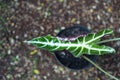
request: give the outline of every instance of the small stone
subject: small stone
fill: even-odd
[[[11,54],[11,50],[8,50],[8,54]]]
[[[45,12],[44,14],[46,15],[44,17],[46,18],[50,16],[52,14],[49,12]]]
[[[108,12],[112,12],[112,7],[108,7],[107,10]]]
[[[15,41],[13,38],[10,38],[10,41],[11,45],[14,45]]]
[[[101,20],[101,19],[100,15],[97,15],[97,19],[100,20]]]
[[[59,0],[59,2],[64,2],[64,0]]]
[[[36,50],[31,51],[30,54],[31,55],[33,55],[37,53],[39,51],[35,49]]]
[[[105,27],[106,26],[106,22],[104,21],[102,21],[102,23]]]
[[[47,73],[47,76],[50,76],[50,73]]]
[[[24,34],[25,39],[28,35],[26,34]]]
[[[67,80],[71,80],[72,79],[68,77]]]
[[[96,9],[96,5],[95,5],[91,7],[94,9]]]
[[[15,34],[15,31],[12,31],[13,34]]]
[[[118,33],[120,33],[120,28],[118,28]]]
[[[79,0],[76,0],[77,3]]]
[[[44,79],[46,80],[47,78],[47,76],[43,76]]]
[[[61,30],[65,29],[64,25],[63,27],[62,25]]]
[[[87,27],[90,31],[92,29],[90,24],[88,22]]]
[[[42,55],[41,51],[38,51],[37,53],[40,57]]]
[[[100,78],[96,78],[96,80],[102,80]]]
[[[15,38],[18,39],[19,37],[20,36],[16,35]]]
[[[8,17],[5,19],[9,21],[11,19]]]
[[[110,19],[111,24],[112,23],[114,22],[112,16]]]
[[[39,70],[38,69],[34,69],[34,73],[36,74],[40,74]]]
[[[45,30],[43,26],[40,26],[40,28],[43,32]]]
[[[99,0],[95,0],[96,3],[99,3]]]
[[[41,10],[43,8],[41,7],[37,7],[37,10]]]
[[[64,70],[64,68],[63,67],[59,67],[59,70],[63,72]]]
[[[15,24],[13,23],[11,23],[12,28]]]
[[[73,75],[77,75],[77,72],[73,72]]]
[[[54,32],[57,33],[61,30],[59,29],[55,29]]]
[[[71,23],[73,23],[77,20],[75,18],[72,18]]]
[[[9,79],[13,76],[11,74],[7,74],[6,78],[7,76],[7,79]]]
[[[92,9],[90,9],[90,11],[92,14],[94,10]]]
[[[38,33],[38,30],[34,30],[35,33]]]
[[[80,21],[76,21],[77,24],[80,24]]]

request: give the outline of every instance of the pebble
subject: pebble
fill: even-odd
[[[118,28],[118,33],[120,33],[120,28]]]
[[[50,73],[47,73],[47,76],[50,76]]]
[[[19,60],[20,60],[20,56],[18,55],[16,55],[16,59]]]
[[[112,23],[114,23],[113,18],[111,16],[110,21]]]
[[[11,23],[12,28],[15,24],[13,23]]]
[[[77,72],[73,72],[74,77],[76,74],[77,76]]]
[[[43,8],[41,7],[37,7],[37,10],[41,10]]]
[[[72,79],[68,77],[67,80],[71,80]]]
[[[91,30],[92,29],[90,24],[88,22],[87,25],[88,30]]]
[[[77,24],[81,24],[80,23],[79,19],[78,21],[76,21]]]
[[[103,19],[102,23],[106,28],[106,23]]]
[[[75,0],[77,2],[80,0]]]
[[[76,18],[72,18],[71,23],[74,23],[76,20]]]
[[[59,0],[59,2],[64,2],[64,0]]]
[[[97,19],[100,20],[101,20],[101,19],[100,15],[97,15]]]
[[[45,12],[44,15],[45,13],[44,17],[46,18],[50,16],[52,14],[49,12]]]
[[[90,12],[93,13],[95,11],[92,9],[90,9]]]
[[[12,46],[13,45],[15,44],[15,40],[12,38],[10,38],[10,42]]]
[[[34,9],[36,8],[36,6],[32,4],[27,4],[29,8]]]
[[[108,7],[107,10],[108,12],[112,12],[112,7]]]
[[[95,5],[91,7],[94,9],[96,9],[98,7]]]
[[[39,31],[35,29],[34,32],[34,33],[38,33]]]
[[[16,74],[13,76],[17,78],[18,76],[20,79],[21,75],[22,74]]]
[[[7,74],[7,76],[6,76],[8,80],[11,79],[12,75],[13,74]]]
[[[61,30],[58,29],[55,29],[54,32],[57,33]]]
[[[38,69],[34,69],[34,73],[36,74],[40,74],[39,70]]]
[[[7,53],[10,55],[11,54],[11,50],[9,49]]]
[[[47,76],[43,76],[44,79],[47,80]]]
[[[99,3],[99,0],[95,0],[96,3]]]
[[[62,25],[61,30],[65,29],[64,25],[63,27]]]
[[[19,36],[17,35],[14,37],[17,39],[19,39]]]
[[[35,49],[34,51],[33,49],[30,53],[30,55],[34,55],[39,51]]]
[[[16,31],[12,31],[12,32],[14,35]]]
[[[37,53],[40,57],[42,55],[41,51],[38,51]]]
[[[24,36],[25,38],[29,36],[25,33]]]
[[[40,26],[40,28],[43,32],[45,30],[43,26]]]

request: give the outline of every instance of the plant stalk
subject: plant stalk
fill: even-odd
[[[120,80],[120,79],[119,79],[114,76],[113,76],[104,70],[91,60],[85,56],[83,55],[81,56],[92,64],[102,72],[109,76],[110,77],[115,80]]]
[[[113,41],[117,41],[120,40],[120,38],[114,38],[112,39],[104,40],[97,43],[98,44],[109,42]]]

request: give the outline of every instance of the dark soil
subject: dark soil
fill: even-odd
[[[29,45],[25,43],[22,42],[25,40],[29,40],[35,37],[41,36],[45,35],[50,34],[54,36],[62,29],[69,27],[75,24],[79,24],[85,26],[93,32],[99,31],[101,29],[110,28],[114,30],[114,35],[108,36],[104,38],[106,39],[116,37],[120,37],[120,0],[0,0],[0,80],[13,80],[110,80],[110,78],[100,71],[93,67],[86,69],[76,71],[66,68],[60,64],[59,64],[54,55],[49,53],[49,52],[44,50],[38,49],[32,45]],[[119,78],[120,78],[120,41],[116,41],[118,42],[111,42],[107,45],[114,47],[116,49],[116,53],[112,55],[106,55],[100,56],[96,62],[99,65],[104,69],[113,75]]]

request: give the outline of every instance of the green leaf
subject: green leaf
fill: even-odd
[[[113,53],[116,51],[112,48],[107,46],[101,45],[96,44],[99,42],[101,37],[105,36],[107,34],[112,34],[113,32],[113,31],[109,29],[104,29],[106,30],[102,30],[96,33],[92,33],[87,35],[88,36],[80,37],[78,38],[73,41],[64,41],[56,37],[54,37],[50,35],[40,37],[32,39],[32,40],[26,42],[33,44],[38,47],[41,48],[45,49],[49,51],[63,50],[65,49],[69,51],[76,57],[78,57],[83,54],[96,55],[101,55],[106,54]]]

